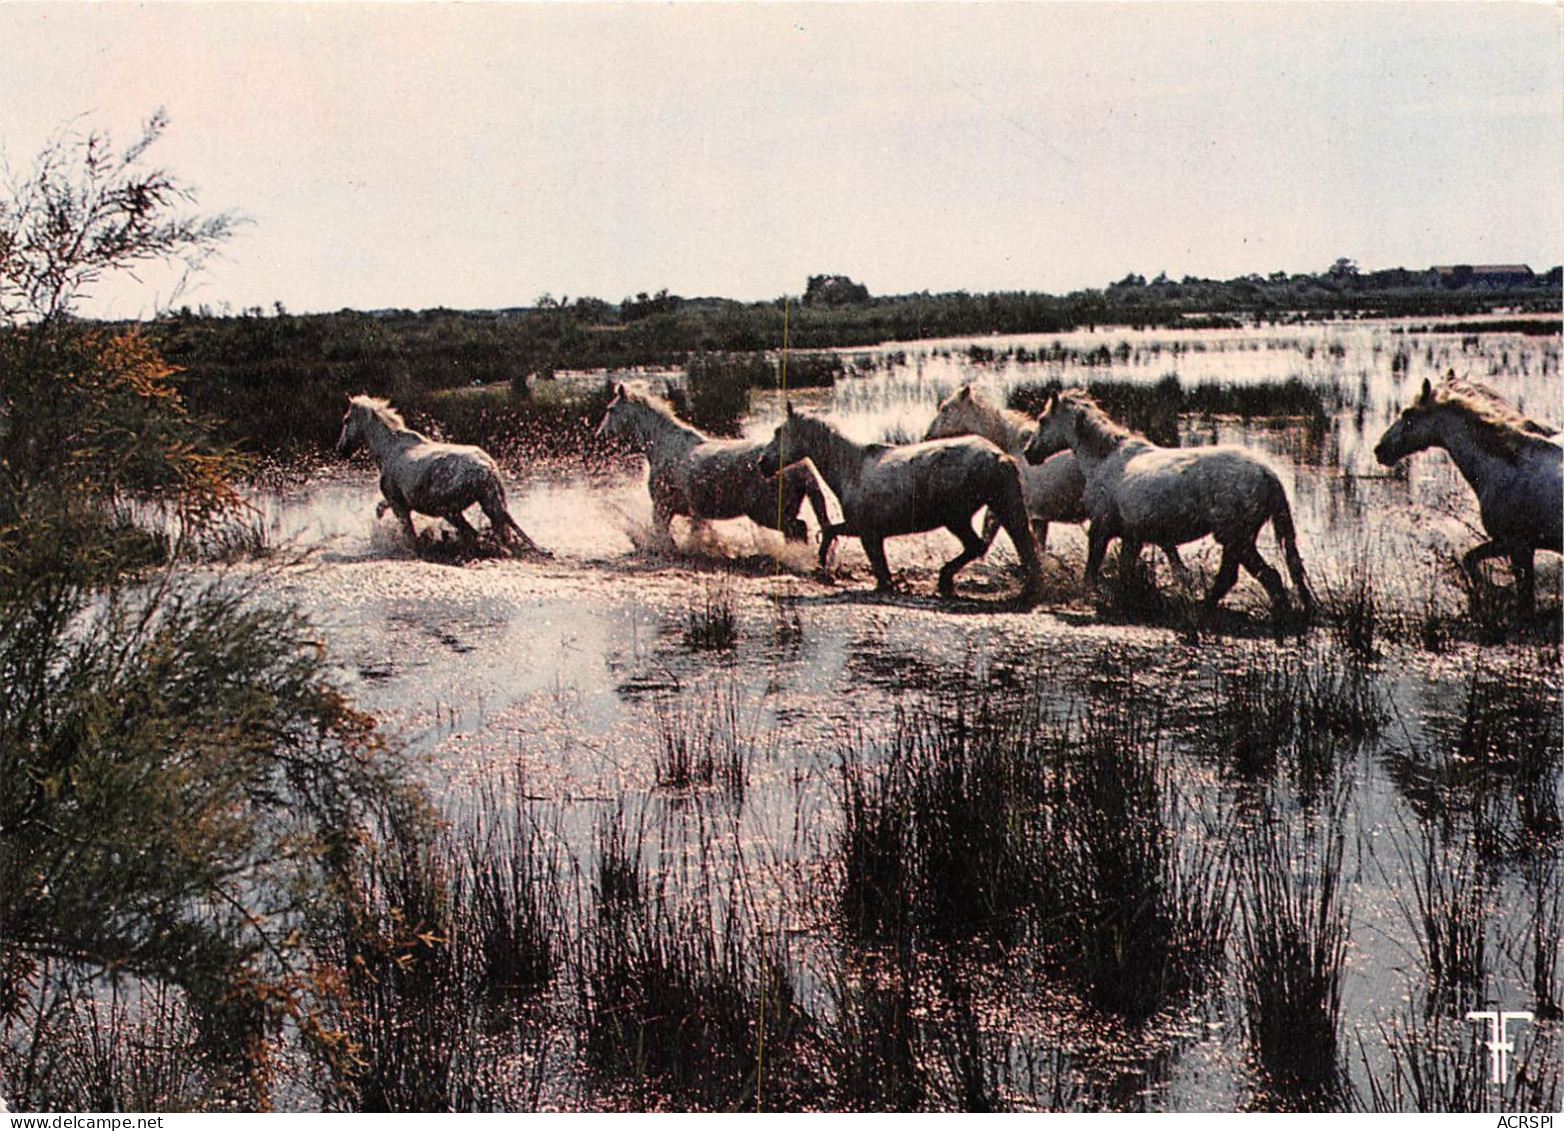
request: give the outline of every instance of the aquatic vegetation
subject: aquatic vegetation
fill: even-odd
[[[1491,918],[1488,887],[1475,853],[1467,839],[1455,840],[1450,831],[1435,823],[1418,833],[1408,829],[1408,839],[1418,846],[1408,864],[1410,903],[1403,902],[1403,911],[1413,929],[1427,976],[1425,1011],[1459,1017],[1485,999],[1490,973],[1488,925]]]
[[[1065,765],[1052,823],[1054,847],[1047,859],[1052,872],[1053,919],[1044,926],[1045,936],[1092,1001],[1111,1011],[1143,1019],[1206,986],[1222,963],[1232,915],[1228,871],[1218,852],[1196,838],[1181,851],[1171,830],[1199,828],[1178,798],[1160,743],[1160,720],[1133,705],[1096,702],[1083,708],[1077,739]]]
[[[751,763],[756,755],[757,741],[741,717],[740,695],[736,683],[711,683],[705,699],[658,699],[653,703],[657,740],[654,760],[658,785],[675,790],[718,785],[736,804],[743,801]]]
[[[732,649],[738,638],[738,623],[728,585],[720,583],[704,585],[699,605],[692,604],[686,615],[682,638],[686,647],[698,651],[726,651]]]
[[[1290,833],[1276,815],[1268,816],[1260,827],[1247,831],[1238,849],[1240,923],[1238,952],[1250,1044],[1261,1076],[1260,1097],[1266,1107],[1322,1111],[1340,1105],[1345,1079],[1340,1046],[1343,985],[1350,917],[1344,890],[1344,841],[1339,807],[1318,830],[1299,838]]]
[[[877,769],[867,769],[863,753],[849,747],[842,756],[841,785],[844,820],[841,849],[844,872],[842,915],[847,926],[866,938],[909,946],[926,940],[984,936],[1000,940],[1017,938],[1046,890],[1042,885],[1046,841],[1040,806],[1052,796],[1049,780],[1024,729],[1028,724],[1010,703],[980,699],[949,714],[925,709],[901,716],[890,737],[891,751]]]
[[[708,903],[698,894],[673,891],[666,880],[649,878],[642,856],[642,839],[631,840],[619,810],[598,831],[599,860],[579,985],[583,1051],[590,1069],[606,1081],[629,1088],[629,1100],[637,1106],[675,1105],[727,1109],[765,1105],[768,1087],[779,1100],[795,1099],[799,1083],[788,1079],[789,1051],[810,1025],[797,1003],[780,935],[762,931],[741,891],[730,892],[724,906]]]

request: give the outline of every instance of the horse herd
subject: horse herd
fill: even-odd
[[[1121,541],[1121,572],[1135,568],[1143,545],[1159,546],[1182,581],[1188,577],[1178,546],[1211,535],[1221,548],[1221,561],[1204,602],[1215,607],[1245,569],[1264,586],[1278,616],[1291,608],[1283,577],[1257,552],[1258,533],[1270,522],[1299,603],[1306,613],[1314,607],[1287,497],[1277,473],[1260,457],[1237,445],[1165,449],[1112,420],[1084,389],[1054,393],[1037,419],[986,403],[967,385],[942,402],[922,442],[858,444],[827,419],[791,406],[769,441],[714,439],[678,418],[661,398],[619,384],[598,427],[599,435],[619,438],[647,458],[656,536],[667,545],[675,514],[697,521],[743,517],[798,541],[808,536],[799,512],[807,499],[821,530],[819,564],[825,572],[835,538],[858,537],[882,592],[895,588],[883,547],[887,538],[945,528],[963,547],[939,572],[939,593],[951,595],[958,570],[985,553],[999,528],[1017,549],[1024,577],[1021,603],[1031,607],[1041,598],[1041,548],[1051,522],[1088,523],[1087,583],[1094,586],[1110,541]],[[1530,613],[1535,599],[1535,550],[1564,551],[1564,439],[1556,429],[1527,418],[1483,385],[1450,377],[1437,387],[1428,382],[1378,441],[1374,454],[1385,467],[1432,446],[1445,449],[1476,494],[1487,540],[1464,555],[1463,566],[1476,579],[1482,560],[1508,556],[1521,610]],[[383,501],[413,539],[412,511],[445,519],[470,543],[477,536],[462,512],[478,503],[502,543],[547,557],[510,517],[495,463],[481,448],[434,441],[409,428],[384,399],[351,396],[337,445],[339,454],[367,445],[380,467]],[[843,521],[831,521],[821,481],[835,494]],[[988,517],[980,534],[971,521],[985,507]]]

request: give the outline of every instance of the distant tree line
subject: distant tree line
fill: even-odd
[[[1472,315],[1501,306],[1518,310],[1559,311],[1561,299],[1560,269],[1497,287],[1475,271],[1426,269],[1361,272],[1345,258],[1317,274],[1252,275],[1223,280],[1131,274],[1105,287],[1056,296],[1040,292],[926,292],[880,297],[845,275],[811,275],[801,301],[785,298],[759,302],[644,292],[615,304],[594,297],[542,296],[531,306],[484,311],[406,310],[299,315],[256,307],[234,316],[186,307],[159,320],[153,329],[162,354],[181,369],[180,388],[192,409],[231,422],[232,437],[265,449],[317,444],[335,426],[344,392],[371,391],[413,405],[437,390],[482,384],[508,383],[518,406],[528,401],[536,382],[562,369],[682,368],[699,355],[856,347],[888,341],[991,334],[1054,333],[1102,326],[1207,327],[1319,317]]]

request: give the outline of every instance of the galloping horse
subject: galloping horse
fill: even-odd
[[[351,397],[335,450],[345,456],[360,444],[367,445],[381,470],[380,488],[386,504],[396,513],[413,544],[418,541],[411,517],[413,511],[446,519],[469,545],[476,544],[477,532],[462,513],[475,502],[481,507],[502,544],[517,540],[522,550],[543,557],[551,556],[522,531],[506,509],[505,491],[493,459],[482,448],[433,441],[409,427],[385,399],[361,395]]]
[[[830,522],[826,501],[813,465],[800,460],[769,474],[759,469],[760,441],[714,439],[676,417],[668,404],[653,396],[631,390],[619,384],[597,430],[598,436],[625,437],[646,456],[650,467],[649,485],[657,533],[665,544],[671,544],[670,523],[675,514],[698,521],[747,517],[758,526],[780,531],[788,541],[807,538],[807,527],[798,515],[807,496],[823,532]]]
[[[942,567],[939,576],[939,593],[953,594],[955,573],[985,552],[988,544],[972,529],[971,519],[980,507],[988,506],[1017,548],[1026,576],[1024,600],[1035,603],[1041,584],[1040,556],[1030,527],[1016,461],[982,437],[964,436],[903,445],[857,444],[824,419],[798,412],[789,403],[786,416],[762,454],[761,468],[771,470],[791,459],[809,457],[838,498],[845,521],[826,527],[821,543],[820,564],[824,570],[831,542],[841,534],[860,538],[881,592],[895,588],[884,552],[885,538],[944,527],[961,540],[963,552]]]
[[[1074,452],[1085,478],[1084,503],[1090,519],[1086,581],[1094,586],[1110,539],[1121,538],[1121,562],[1133,564],[1145,542],[1171,547],[1211,534],[1222,547],[1222,560],[1205,603],[1213,608],[1233,586],[1241,564],[1264,585],[1278,614],[1287,608],[1288,598],[1279,573],[1259,555],[1255,542],[1261,528],[1270,520],[1304,610],[1313,609],[1287,496],[1273,468],[1249,451],[1231,446],[1178,449],[1163,448],[1111,420],[1085,390],[1073,389],[1053,394],[1039,419],[1036,433],[1024,453],[1034,464],[1067,447]]]
[[[1564,551],[1564,481],[1561,477],[1564,443],[1557,430],[1525,417],[1484,385],[1452,378],[1435,389],[1426,378],[1420,393],[1385,432],[1374,449],[1380,464],[1390,466],[1408,455],[1435,446],[1444,448],[1477,496],[1482,524],[1489,538],[1463,555],[1463,567],[1474,581],[1481,583],[1480,562],[1495,556],[1508,555],[1514,573],[1519,607],[1528,614],[1534,609],[1535,589],[1534,553],[1539,549]]]
[[[923,438],[930,440],[970,434],[987,439],[1017,460],[1026,505],[1040,551],[1045,548],[1049,522],[1080,523],[1087,518],[1082,499],[1084,480],[1072,452],[1061,451],[1037,466],[1023,461],[1024,448],[1036,430],[1036,421],[1022,413],[992,405],[976,395],[969,383],[941,402]],[[986,516],[982,534],[986,543],[992,540],[999,524],[992,511]]]

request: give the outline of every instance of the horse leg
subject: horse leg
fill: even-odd
[[[407,508],[398,508],[393,504],[393,510],[403,527],[409,542],[416,548],[419,543],[419,538],[411,517],[411,510]]]
[[[828,523],[822,527],[820,544],[818,556],[818,567],[821,575],[828,575],[829,571],[828,559],[835,540],[839,534],[844,532],[844,526],[840,524],[832,524]]]
[[[1208,609],[1215,609],[1218,604],[1236,583],[1240,564],[1240,557],[1230,545],[1223,545],[1222,559],[1219,568],[1205,599],[1205,604]]]
[[[1534,549],[1528,545],[1510,551],[1510,559],[1516,582],[1517,609],[1520,614],[1529,616],[1535,609],[1535,584]]]
[[[1096,589],[1100,570],[1111,536],[1102,524],[1094,521],[1088,527],[1088,552],[1085,570],[1085,580],[1089,589]]]
[[[825,531],[831,524],[825,496],[820,485],[820,479],[817,469],[811,460],[806,458],[799,461],[800,470],[799,477],[802,482],[805,495],[809,502],[821,530],[823,540]]]
[[[971,561],[983,555],[989,544],[970,526],[970,519],[965,522],[947,524],[946,528],[962,542],[963,550],[957,557],[946,563],[939,573],[938,591],[941,596],[950,596],[954,594],[954,578],[956,573]]]
[[[1030,528],[1040,559],[1046,542],[1049,524],[1046,519],[1030,518]],[[999,521],[990,507],[986,514],[981,533],[986,546],[991,546],[999,525]],[[1024,555],[1018,553],[1016,569],[1024,575],[1027,569]]]
[[[654,540],[659,547],[667,552],[676,549],[671,532],[671,522],[674,512],[672,507],[664,500],[654,499],[653,514],[653,520]]]
[[[1467,552],[1462,559],[1462,566],[1475,588],[1487,588],[1487,580],[1479,567],[1482,562],[1505,553],[1505,548],[1496,541],[1492,540],[1480,544]]]
[[[1260,581],[1266,590],[1271,600],[1274,614],[1281,616],[1291,607],[1279,572],[1262,558],[1255,544],[1251,541],[1241,553],[1240,562],[1249,573]]]
[[[985,515],[981,530],[981,536],[986,547],[991,545],[996,535],[1000,525],[999,520],[994,508],[989,507],[985,509]]]
[[[462,510],[452,510],[442,516],[456,529],[460,538],[470,547],[475,547],[478,540],[478,532],[465,518]],[[496,524],[496,530],[503,529]]]
[[[1163,543],[1160,547],[1167,559],[1179,585],[1187,590],[1192,584],[1192,574],[1181,556],[1176,543]]]
[[[1141,552],[1144,542],[1126,535],[1121,537],[1120,558],[1119,570],[1122,584],[1140,587],[1148,582],[1142,571]]]
[[[796,474],[791,473],[791,469],[784,469],[779,478],[778,498],[780,503],[777,519],[779,531],[787,541],[799,541],[807,538],[807,527],[799,516],[806,494],[806,483]]]
[[[885,554],[883,538],[860,535],[860,540],[877,582],[876,589],[880,592],[895,592],[895,587]]]
[[[981,530],[981,536],[986,550],[991,547],[1001,525],[1001,523],[994,507],[988,507],[985,511],[985,515]],[[1042,520],[1033,520],[1032,525],[1033,538],[1038,542],[1040,554],[1042,541],[1046,539],[1047,522]],[[1018,552],[1016,569],[1024,575],[1027,569],[1024,555]],[[1036,531],[1040,528],[1042,533],[1040,538]]]
[[[807,538],[807,528],[799,515],[806,492],[805,482],[794,473],[796,465],[783,469],[774,477],[756,482],[748,498],[744,513],[757,527],[775,530],[790,542]]]
[[[392,504],[393,499],[399,499],[400,494],[395,485],[383,471],[380,474],[380,502],[375,503],[375,521],[380,521],[388,510],[396,510],[396,504]]]
[[[382,485],[385,501],[403,527],[408,539],[416,549],[419,542],[418,536],[411,517],[411,507],[398,489],[383,477]]]
[[[1019,474],[1012,460],[1007,458],[998,465],[1000,472],[997,488],[988,502],[988,506],[1010,538],[1018,556],[1024,577],[1022,604],[1030,608],[1042,598],[1042,566],[1040,549],[1032,528],[1033,516],[1027,506]],[[970,517],[965,525],[970,529]]]

